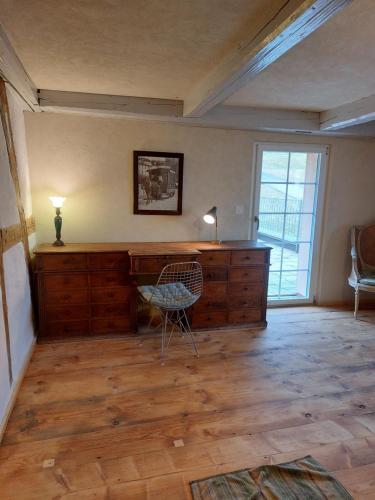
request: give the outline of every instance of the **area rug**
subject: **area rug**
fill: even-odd
[[[247,469],[214,476],[190,482],[193,500],[323,500],[354,500],[345,488],[321,465],[311,455],[306,457],[287,463],[276,465],[267,465],[252,469]]]

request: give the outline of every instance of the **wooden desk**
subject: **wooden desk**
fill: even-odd
[[[260,326],[266,324],[266,311],[269,261],[271,248],[252,241],[230,241],[219,244],[207,242],[68,244],[62,248],[49,245],[41,245],[35,249],[39,305],[39,336],[47,337],[112,334],[137,331],[137,283],[141,276],[157,277],[164,266],[170,262],[196,260],[202,264],[204,279],[204,290],[201,298],[190,311],[193,329],[210,329],[220,327],[247,326]]]

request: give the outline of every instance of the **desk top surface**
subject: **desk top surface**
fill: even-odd
[[[54,254],[77,253],[94,253],[117,252],[129,252],[130,256],[149,255],[188,254],[195,254],[201,251],[216,250],[214,251],[256,249],[271,250],[271,247],[251,240],[242,240],[240,241],[224,241],[219,243],[206,241],[180,242],[143,242],[99,243],[68,243],[61,247],[56,247],[51,244],[40,244],[34,251],[35,254]]]

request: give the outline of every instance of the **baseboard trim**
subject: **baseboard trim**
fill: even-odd
[[[22,383],[27,369],[34,351],[36,343],[36,337],[34,336],[33,340],[28,353],[26,357],[22,368],[17,380],[13,384],[13,388],[10,399],[6,408],[4,416],[0,424],[0,445],[1,445],[5,432],[8,422],[20,389]]]

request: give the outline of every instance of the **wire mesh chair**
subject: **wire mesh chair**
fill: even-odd
[[[197,262],[183,262],[181,263],[174,263],[166,265],[162,270],[156,285],[139,286],[138,290],[143,300],[150,305],[157,308],[160,312],[162,316],[162,331],[161,358],[163,363],[171,338],[176,327],[180,330],[182,336],[186,335],[190,341],[197,357],[199,356],[196,344],[190,326],[186,311],[190,307],[199,299],[202,293],[203,285],[203,278],[201,265]],[[167,328],[169,324],[171,328],[168,337]]]

